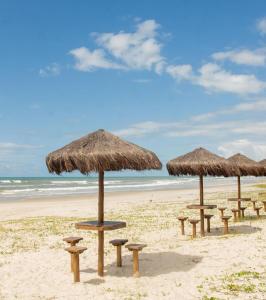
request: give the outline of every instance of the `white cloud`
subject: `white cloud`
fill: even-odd
[[[142,84],[148,83],[152,80],[144,78],[138,78],[140,79],[135,79],[131,81],[138,83],[144,83]]]
[[[226,157],[230,157],[236,153],[241,153],[255,160],[260,160],[266,158],[266,144],[260,143],[246,139],[240,139],[229,142],[223,144],[218,147],[218,152],[219,150],[220,154]]]
[[[49,65],[44,68],[42,68],[39,70],[39,74],[41,77],[58,76],[60,73],[61,72],[60,67],[57,63],[53,63]]]
[[[260,100],[256,101],[243,103],[238,104],[235,106],[230,110],[228,110],[228,112],[230,111],[234,113],[235,112],[252,111],[265,111],[266,109],[266,100]]]
[[[138,24],[135,32],[132,33],[120,32],[116,34],[114,33],[109,33],[97,34],[97,40],[98,45],[102,46],[106,51],[114,57],[123,63],[127,68],[132,69],[144,69],[149,70],[154,69],[158,74],[162,71],[164,64],[164,59],[160,53],[162,45],[156,40],[157,31],[160,25],[153,20],[147,20],[143,22]]]
[[[237,94],[241,96],[251,94],[257,94],[263,91],[266,87],[266,82],[261,81],[257,79],[255,75],[251,74],[250,75],[244,74],[235,74],[225,70],[218,65],[214,63],[208,63],[201,66],[196,74],[193,74],[192,65],[171,65],[166,68],[166,72],[171,76],[178,81],[182,80],[189,80],[193,84],[201,86],[208,92],[225,92]]]
[[[76,61],[75,68],[80,71],[92,71],[98,68],[108,69],[149,70],[153,70],[158,74],[162,73],[165,66],[165,61],[161,54],[161,48],[162,46],[156,38],[158,34],[157,30],[161,26],[153,20],[147,20],[137,24],[136,30],[131,33],[121,31],[118,33],[94,33],[91,35],[95,38],[96,42],[100,48],[94,50],[90,50],[86,47],[82,47],[71,50],[69,54],[73,55]]]
[[[185,121],[175,122],[156,122],[148,121],[134,124],[130,127],[115,131],[114,133],[120,136],[127,137],[133,136],[137,137],[155,134],[159,134],[170,137],[187,137],[196,136],[225,137],[229,135],[234,136],[254,136],[265,139],[266,137],[266,121],[246,120],[247,119],[238,120],[220,121],[216,120],[215,122],[205,122],[212,116],[219,115],[220,111],[211,113],[203,115],[194,116]],[[235,113],[243,111],[241,107],[239,111],[236,105],[232,110],[222,111],[220,112],[233,114],[234,110]]]
[[[266,88],[266,83],[259,80],[253,75],[239,74],[234,74],[221,68],[221,67],[216,64],[212,63],[208,63],[204,65],[199,69],[199,74],[194,81],[197,84],[203,87],[208,91],[215,92],[226,92],[233,93],[241,95],[250,94],[256,94],[261,92]]]
[[[32,149],[40,148],[41,146],[26,144],[19,144],[7,142],[3,142],[1,143],[0,144],[0,152],[7,152],[23,150]]]
[[[177,123],[172,122],[168,123],[162,123],[158,122],[146,121],[147,122],[143,122],[134,124],[128,128],[115,131],[114,130],[114,134],[121,136],[142,136],[160,131],[161,129],[168,128],[177,127],[181,125],[181,123],[175,122]]]
[[[193,67],[189,64],[169,65],[161,53],[162,44],[158,41],[158,30],[160,26],[156,21],[152,19],[137,23],[135,31],[131,32],[121,31],[117,33],[93,33],[92,36],[95,40],[99,48],[94,50],[90,50],[85,47],[77,48],[70,51],[70,54],[74,56],[75,60],[75,69],[82,71],[92,71],[99,68],[108,69],[141,70],[150,70],[160,74],[164,72],[168,74],[176,80],[189,80],[192,84],[201,86],[208,92],[223,92],[236,94],[241,96],[245,96],[251,94],[258,94],[264,91],[266,87],[266,82],[260,80],[253,74],[248,74],[234,73],[224,69],[216,63],[207,63],[201,66],[198,70],[193,72]],[[218,52],[212,55],[215,60],[220,61],[227,59],[238,64],[242,64],[256,66],[266,65],[266,48],[261,48],[253,51],[247,49]]]
[[[256,26],[257,24],[257,30],[263,35],[265,35],[266,33],[266,17],[262,18],[258,20]]]
[[[228,60],[234,63],[242,65],[259,66],[264,66],[266,62],[266,50],[265,48],[261,48],[253,51],[246,49],[221,52],[217,52],[212,55],[212,58],[218,61]]]
[[[191,120],[200,122],[201,121],[205,121],[211,119],[211,118],[223,115],[230,115],[239,113],[244,112],[259,112],[266,111],[266,100],[261,99],[256,101],[248,102],[237,104],[229,108],[207,113],[196,115],[191,117]]]
[[[174,79],[178,80],[187,79],[191,79],[193,75],[192,72],[192,66],[188,64],[184,64],[186,65],[170,65],[166,68],[166,72],[171,75]]]
[[[97,68],[110,69],[119,69],[124,68],[118,64],[114,63],[105,58],[105,53],[102,49],[98,49],[91,51],[85,47],[80,47],[82,48],[77,48],[70,51],[70,54],[73,55],[76,61],[74,68],[80,71],[92,71]]]

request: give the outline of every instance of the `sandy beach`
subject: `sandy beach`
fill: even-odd
[[[100,279],[97,275],[97,240],[95,232],[76,230],[74,224],[78,221],[95,219],[97,212],[97,195],[45,198],[0,203],[1,214],[0,231],[1,236],[0,277],[0,299],[164,299],[265,299],[266,283],[265,251],[266,247],[266,214],[259,219],[255,218],[255,214],[250,203],[246,212],[247,218],[243,221],[229,224],[230,235],[223,235],[223,226],[217,210],[211,211],[215,216],[211,221],[211,232],[204,238],[191,239],[191,224],[185,223],[186,236],[181,235],[177,216],[181,214],[197,217],[199,213],[185,208],[187,204],[196,203],[198,198],[198,189],[179,190],[107,193],[105,199],[106,220],[119,220],[127,222],[127,228],[105,233],[105,277]],[[114,238],[128,238],[130,242],[142,242],[148,245],[140,254],[140,269],[141,277],[137,279],[132,277],[132,254],[123,247],[123,268],[116,268],[116,250],[107,242]],[[62,239],[70,235],[81,236],[85,239],[79,243],[89,249],[80,256],[81,282],[74,284],[70,269],[70,256],[63,250],[66,246]],[[226,214],[232,214],[230,210],[234,205],[227,202],[227,198],[235,195],[235,187],[232,180],[232,185],[215,187],[209,187],[205,192],[206,203],[229,207]],[[243,196],[250,196],[254,199],[258,199],[258,193],[262,190],[253,184],[243,185]]]

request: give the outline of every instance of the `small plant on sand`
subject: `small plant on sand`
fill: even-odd
[[[229,295],[236,296],[240,298],[244,294],[250,294],[254,293],[263,295],[265,291],[263,285],[266,280],[266,273],[261,273],[253,271],[247,270],[242,270],[242,271],[224,275],[214,277],[213,280],[209,280],[207,277],[198,290],[198,291],[202,293],[207,290],[211,292],[214,296],[207,298],[205,296],[201,299],[218,299],[219,295]]]

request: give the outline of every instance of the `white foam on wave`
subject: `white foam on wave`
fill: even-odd
[[[8,184],[17,183],[22,183],[22,180],[0,180],[0,183],[10,183]]]

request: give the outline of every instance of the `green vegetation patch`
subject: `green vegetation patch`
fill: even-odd
[[[249,270],[243,270],[239,272],[206,278],[204,282],[200,286],[202,287],[198,291],[205,294],[201,300],[224,299],[219,297],[227,296],[225,297],[232,296],[237,297],[237,299],[246,294],[252,294],[256,293],[257,298],[259,295],[263,296],[266,292],[266,273],[261,273]]]

